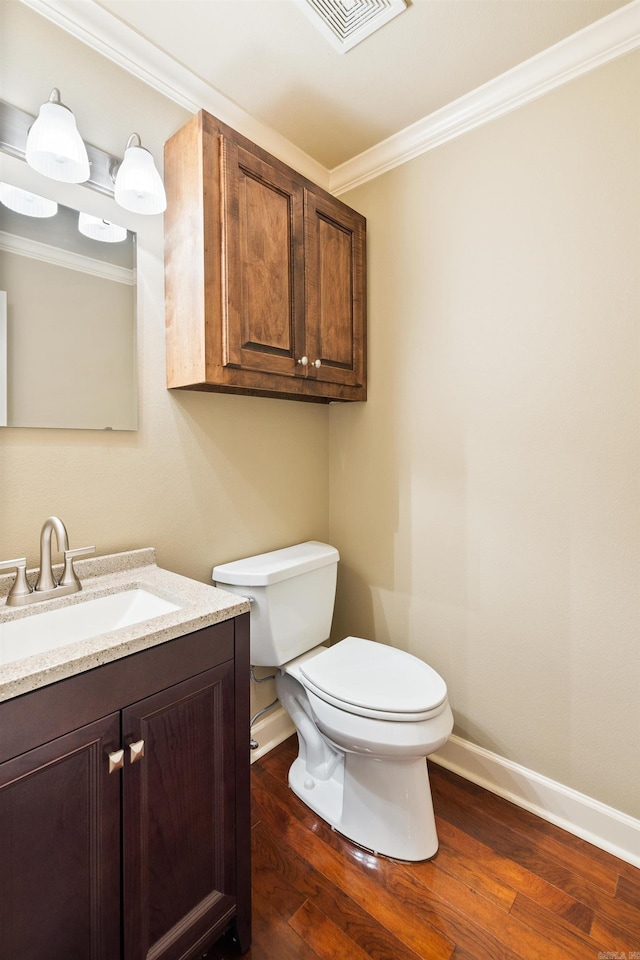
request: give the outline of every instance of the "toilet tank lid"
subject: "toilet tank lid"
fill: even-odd
[[[333,546],[317,541],[309,541],[281,549],[215,566],[212,573],[212,578],[216,583],[233,585],[264,586],[288,579],[313,570],[339,561],[339,553]]]

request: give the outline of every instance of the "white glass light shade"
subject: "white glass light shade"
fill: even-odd
[[[51,200],[9,184],[0,182],[0,201],[7,207],[17,213],[36,218],[48,218],[56,215],[58,208],[58,204]]]
[[[116,176],[114,194],[116,202],[125,209],[142,214],[155,214],[163,212],[166,208],[166,197],[163,183],[150,152],[141,146],[130,146],[125,150],[125,154]]]
[[[91,173],[86,148],[78,131],[73,113],[59,102],[48,101],[40,107],[39,114],[29,131],[26,147],[26,161],[31,167],[47,177],[64,182],[77,183],[86,181]]]
[[[127,236],[127,229],[117,225],[109,221],[81,212],[80,211],[79,216],[78,230],[84,235],[88,237],[99,241],[112,243],[124,241]]]

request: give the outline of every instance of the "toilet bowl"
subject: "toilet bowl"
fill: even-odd
[[[294,721],[299,738],[300,752],[289,773],[289,784],[296,795],[339,832],[366,849],[397,859],[414,861],[431,858],[437,851],[438,843],[433,812],[426,757],[444,744],[452,731],[453,721],[444,682],[426,663],[404,652],[363,638],[348,637],[329,648],[320,647],[282,667],[276,685],[279,699]]]
[[[225,589],[251,597],[251,663],[278,667],[276,689],[280,702],[294,722],[300,751],[289,772],[289,785],[297,796],[336,830],[365,849],[400,860],[417,861],[434,857],[438,845],[426,759],[446,742],[454,725],[445,682],[427,663],[403,651],[361,637],[348,637],[329,647],[325,645],[333,609],[338,554],[333,547],[315,541],[214,567],[213,580]]]

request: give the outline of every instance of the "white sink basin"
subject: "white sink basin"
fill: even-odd
[[[21,619],[0,623],[0,664],[4,664],[46,652],[65,645],[114,631],[180,609],[179,605],[166,600],[142,588],[133,588],[121,592],[83,601],[53,610],[37,611]]]

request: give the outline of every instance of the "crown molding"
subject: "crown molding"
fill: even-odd
[[[640,46],[640,0],[633,1],[480,87],[330,171],[330,191],[337,196],[472,130],[481,125],[515,110],[566,83]]]
[[[517,109],[570,81],[640,46],[640,0],[634,0],[610,14],[396,134],[331,170],[318,163],[285,138],[255,119],[198,77],[91,0],[20,0],[26,5],[192,113],[205,109],[293,167],[313,181],[338,196],[484,124]]]
[[[210,85],[162,51],[92,0],[20,0],[23,4],[61,28],[191,113],[204,109],[212,114],[327,190],[330,182],[328,169],[269,127],[256,120]]]

